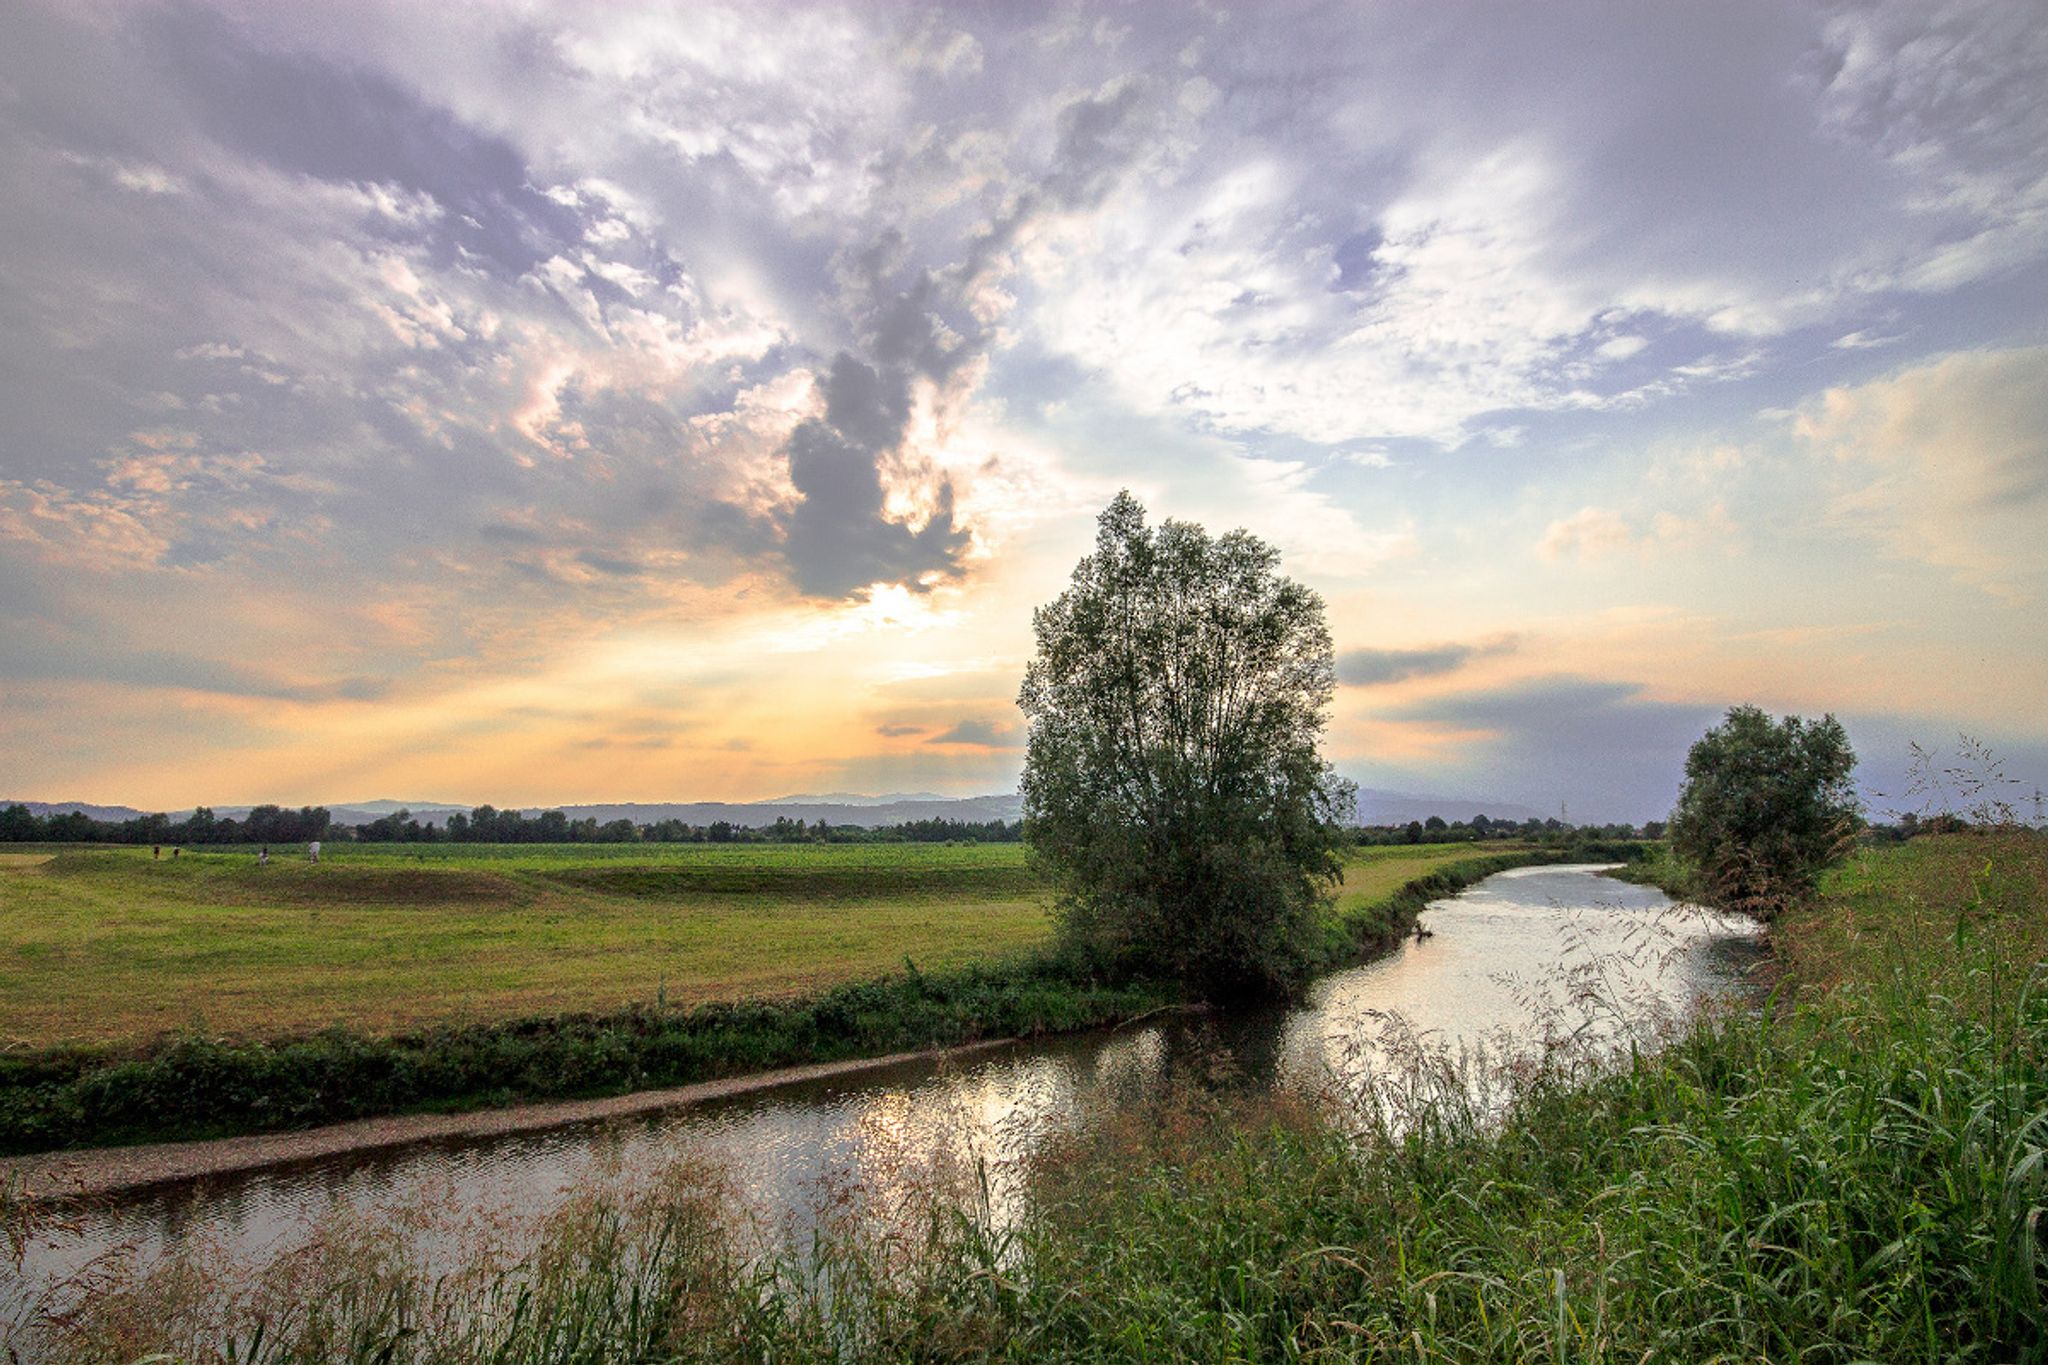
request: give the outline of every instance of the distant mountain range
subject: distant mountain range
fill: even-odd
[[[959,799],[987,799],[983,798],[949,798],[941,794],[929,792],[895,793],[876,795],[857,793],[836,792],[821,794],[800,794],[784,796],[746,804],[755,805],[808,805],[879,806],[910,802],[929,802]]]
[[[700,802],[686,803],[631,803],[560,806],[569,819],[596,818],[600,824],[623,818],[642,825],[672,818],[698,827],[722,821],[738,826],[767,826],[782,818],[814,824],[821,820],[833,826],[881,827],[929,819],[946,819],[969,822],[1012,821],[1021,817],[1021,797],[1015,794],[958,798],[924,795],[906,796],[856,797],[851,799],[792,797],[757,803]]]
[[[671,819],[701,826],[723,821],[744,828],[766,826],[781,818],[841,826],[882,827],[933,818],[968,822],[1013,821],[1022,816],[1021,796],[1014,792],[955,799],[927,792],[873,795],[837,792],[813,795],[794,795],[756,802],[617,803],[520,808],[529,815],[544,809],[561,809],[572,821],[591,817],[602,823],[624,818],[641,825]],[[1436,816],[1452,822],[1483,814],[1496,821],[1541,818],[1541,812],[1514,803],[1474,798],[1434,796],[1361,788],[1358,797],[1358,823],[1373,825],[1403,824]],[[327,806],[336,825],[359,826],[404,809],[422,821],[445,822],[450,813],[468,814],[473,806],[446,802],[380,799]],[[115,822],[137,818],[146,813],[130,807],[77,802],[20,801],[38,816],[79,811],[94,819]],[[218,817],[242,819],[250,806],[214,806]],[[191,814],[186,810],[170,813],[175,820]]]

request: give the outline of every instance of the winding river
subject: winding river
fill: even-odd
[[[687,1154],[719,1163],[764,1226],[800,1224],[835,1187],[887,1193],[890,1181],[935,1162],[982,1163],[995,1217],[1005,1217],[1021,1194],[1018,1160],[1098,1106],[1123,1103],[1177,1076],[1217,1085],[1276,1087],[1399,1108],[1404,1079],[1432,1075],[1431,1058],[1485,1056],[1565,1045],[1594,1053],[1681,1017],[1703,999],[1744,993],[1758,950],[1751,926],[1676,905],[1658,891],[1602,877],[1589,865],[1522,868],[1495,876],[1423,912],[1424,936],[1371,963],[1323,978],[1303,1004],[1287,1009],[1169,1019],[869,1070],[656,1113],[481,1140],[431,1142],[105,1198],[39,1231],[13,1265],[0,1242],[0,1343],[82,1292],[96,1274],[199,1248],[213,1267],[255,1266],[303,1242],[316,1227],[352,1216],[408,1239],[429,1263],[473,1244],[475,1226],[516,1242],[518,1231],[593,1182],[643,1179]]]

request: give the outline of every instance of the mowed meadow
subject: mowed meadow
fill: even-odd
[[[260,866],[253,847],[152,856],[149,848],[24,848],[0,859],[0,1046],[133,1045],[173,1034],[276,1039],[342,1026],[360,1034],[659,1002],[677,1005],[788,997],[915,967],[928,971],[1013,956],[1051,943],[1053,902],[1019,844],[838,844],[451,846],[329,844],[317,866],[292,849]],[[1509,849],[1498,843],[1359,848],[1349,855],[1336,909],[1340,915],[1381,902],[1408,882],[1448,864]]]

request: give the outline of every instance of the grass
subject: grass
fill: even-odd
[[[791,998],[901,970],[905,958],[937,971],[1043,948],[1051,936],[1050,898],[1029,869],[1022,845],[850,845],[693,846],[335,846],[317,867],[287,855],[259,868],[250,849],[152,860],[148,848],[12,853],[0,865],[0,1046],[141,1045],[163,1035],[280,1039],[337,1027],[374,1035],[457,1022],[482,1023],[554,1013],[612,1011],[659,999],[684,1004]],[[1348,866],[1342,900],[1351,907],[1379,898],[1421,871],[1472,855],[1467,845],[1360,850]]]
[[[1089,1125],[1036,1165],[1024,1221],[997,1227],[975,1213],[974,1189],[936,1182],[886,1215],[851,1209],[804,1244],[754,1258],[713,1173],[682,1165],[655,1189],[581,1196],[558,1214],[531,1255],[479,1258],[445,1278],[393,1257],[372,1234],[340,1224],[250,1287],[210,1282],[203,1258],[97,1283],[91,1300],[52,1329],[52,1359],[133,1358],[163,1348],[190,1360],[891,1360],[2038,1361],[2044,1357],[2043,1260],[2048,1178],[2048,840],[1953,837],[1865,852],[1829,878],[1820,902],[1774,927],[1782,983],[1767,1010],[1704,1019],[1651,1049],[1600,1066],[1565,1054],[1509,1070],[1515,1104],[1498,1120],[1461,1103],[1454,1077],[1398,1128],[1376,1106],[1310,1105],[1186,1089]]]
[[[1831,877],[1820,903],[1785,917],[1773,934],[1784,983],[1769,1010],[1702,1022],[1665,1047],[1594,1075],[1564,1059],[1518,1077],[1519,1102],[1503,1126],[1464,1111],[1448,1086],[1438,1107],[1408,1131],[1255,1102],[1238,1105],[1183,1098],[1095,1130],[1040,1180],[1040,1220],[1028,1238],[1031,1286],[1002,1308],[1045,1355],[1077,1359],[1286,1359],[1314,1354],[1442,1361],[1814,1360],[2040,1360],[2044,1349],[2042,1205],[2048,1204],[2048,981],[2048,840],[1931,840],[1862,854]],[[1079,1283],[1084,1291],[1062,1299],[1039,1286]]]
[[[901,968],[905,956],[937,969],[1036,947],[1048,934],[1048,903],[1016,846],[850,846],[646,849],[630,859],[586,849],[483,849],[423,856],[401,849],[346,850],[314,865],[286,856],[259,868],[249,852],[204,852],[152,861],[148,849],[65,851],[39,866],[0,869],[0,1028],[15,1045],[136,1044],[165,1033],[258,1038],[296,1035],[336,1026],[374,1035],[459,1020],[477,1023],[556,1012],[617,1009],[663,996],[677,1003],[793,996]]]
[[[384,1037],[335,1030],[277,1042],[180,1037],[138,1054],[59,1049],[0,1058],[0,1154],[143,1141],[216,1137],[417,1110],[440,1110],[621,1093],[753,1073],[782,1067],[1109,1025],[1181,1000],[1172,985],[1145,981],[1103,982],[1082,978],[1046,954],[931,973],[911,970],[784,1000],[708,1004],[685,1008],[641,1005],[615,1011],[541,1016],[495,1023],[447,1025]]]
[[[1786,985],[1766,1013],[1717,1020],[1597,1077],[1560,1064],[1520,1078],[1520,1101],[1504,1127],[1461,1111],[1454,1098],[1410,1131],[1329,1123],[1328,1115],[1182,1100],[1099,1128],[1040,1180],[1040,1220],[1029,1238],[1030,1286],[1001,1308],[1044,1355],[1074,1359],[1287,1359],[1315,1354],[1443,1361],[1795,1360],[1837,1361],[2041,1360],[2044,1350],[2042,1206],[2048,1203],[2048,982],[2048,847],[2035,838],[1931,843],[1864,855],[1834,876],[1820,905],[1788,917],[1775,934]],[[1039,1286],[1078,1283],[1086,1289],[1063,1299]]]

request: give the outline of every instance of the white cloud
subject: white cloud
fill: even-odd
[[[1566,558],[1596,559],[1627,550],[1635,545],[1635,534],[1627,522],[1611,509],[1588,506],[1569,516],[1551,522],[1537,546],[1538,553],[1547,560]]]
[[[1329,253],[1300,249],[1292,208],[1308,170],[1274,158],[1253,159],[1216,178],[1132,185],[1098,213],[1045,240],[1028,263],[1039,286],[1031,323],[1040,340],[1105,373],[1131,401],[1151,409],[1178,410],[1232,431],[1278,430],[1326,443],[1392,436],[1422,436],[1453,443],[1469,420],[1489,410],[1579,401],[1541,387],[1533,376],[1556,361],[1559,343],[1590,323],[1592,308],[1544,275],[1530,248],[1547,195],[1544,172],[1534,154],[1508,152],[1390,204],[1382,217],[1371,292],[1333,291]]]
[[[1535,546],[1542,560],[1591,562],[1620,557],[1648,560],[1671,551],[1691,548],[1730,538],[1736,528],[1725,504],[1716,502],[1680,514],[1669,510],[1654,511],[1634,520],[1611,508],[1589,505],[1568,516],[1551,521]]]
[[[2022,600],[2033,597],[2048,566],[2048,470],[2048,346],[1994,352],[1957,354],[1862,385],[1832,389],[1800,411],[1793,428],[1802,439],[1834,460],[1853,485],[1835,499],[1832,510],[1836,523],[1879,539],[1896,555],[1938,566],[1987,591]]]

